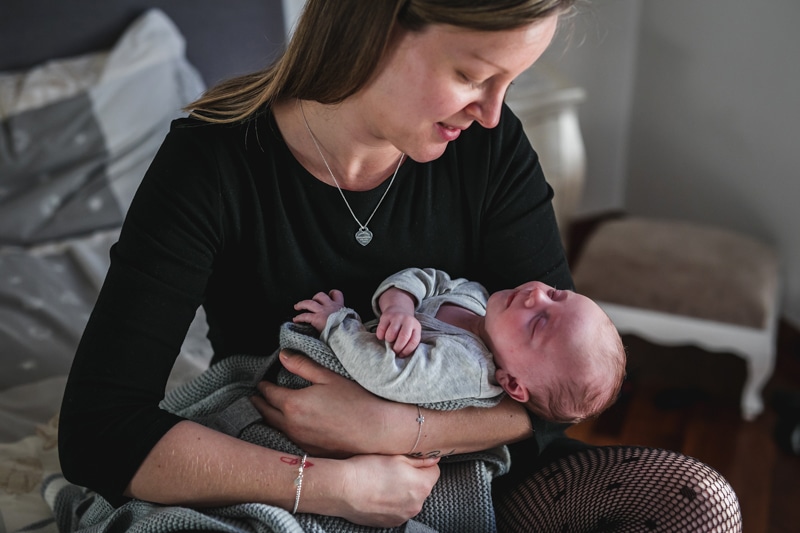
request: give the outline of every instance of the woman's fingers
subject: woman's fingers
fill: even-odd
[[[284,429],[286,422],[287,411],[293,407],[289,402],[295,395],[293,390],[265,381],[261,381],[256,385],[260,395],[250,399],[254,405],[268,424],[278,429]],[[288,371],[306,379],[312,383],[324,383],[334,373],[318,364],[306,356],[289,350],[282,350],[280,354],[281,362]]]
[[[397,446],[390,432],[386,431],[387,410],[409,406],[389,402],[370,393],[355,382],[324,368],[305,356],[285,351],[281,353],[281,360],[287,370],[311,382],[310,386],[295,390],[264,381],[257,386],[264,403],[255,398],[253,404],[263,416],[266,423],[278,429],[307,451],[331,457],[339,457],[362,453],[381,453],[394,452]]]
[[[313,384],[328,382],[332,376],[338,376],[335,372],[327,369],[303,354],[289,350],[282,350],[280,353],[280,360],[286,370],[305,379]]]
[[[402,456],[409,460],[409,464],[417,468],[429,468],[436,465],[440,462],[441,456],[433,457],[423,457],[419,458],[407,456]]]
[[[262,381],[257,384],[257,388],[262,397],[256,397],[253,403],[268,423],[275,423],[276,427],[280,427],[290,398],[297,395],[291,394],[296,391],[266,381]],[[280,358],[286,370],[305,379],[313,384],[327,383],[331,377],[338,376],[333,372],[323,367],[305,355],[288,350],[281,350]]]
[[[391,527],[400,525],[418,514],[440,475],[438,460],[416,459],[400,456],[360,455],[352,458],[348,462],[354,469],[353,475],[343,477],[342,482],[343,492],[346,496],[346,501],[355,503],[347,517],[351,521],[383,527]]]
[[[306,356],[285,350],[281,354],[281,360],[286,370],[310,381],[312,385],[297,390],[286,388],[270,382],[262,382],[257,385],[260,396],[252,399],[252,403],[262,416],[267,424],[279,430],[310,453],[332,457],[346,456],[359,451],[351,449],[351,441],[355,428],[351,426],[359,420],[351,411],[364,409],[363,405],[356,404],[364,395],[371,396],[355,383],[321,366]],[[354,396],[354,389],[361,393]]]

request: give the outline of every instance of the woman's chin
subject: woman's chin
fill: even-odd
[[[407,157],[418,163],[426,163],[440,158],[446,150],[448,143],[444,142],[445,143],[437,143],[406,153]]]

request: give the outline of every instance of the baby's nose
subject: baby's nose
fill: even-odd
[[[525,300],[525,306],[529,308],[534,307],[540,298],[540,297],[536,288],[534,288],[529,291],[527,296]]]
[[[548,293],[543,289],[539,287],[535,287],[530,290],[525,301],[525,307],[531,308],[540,303],[546,302],[549,298]]]

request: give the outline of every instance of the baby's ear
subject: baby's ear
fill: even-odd
[[[496,379],[500,385],[512,399],[525,404],[529,398],[528,390],[519,383],[516,378],[503,369],[498,369],[495,375]]]

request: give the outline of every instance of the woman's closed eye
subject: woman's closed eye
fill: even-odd
[[[472,78],[463,72],[458,72],[458,75],[464,83],[466,83],[470,88],[475,89],[481,88],[485,82],[476,80]]]

